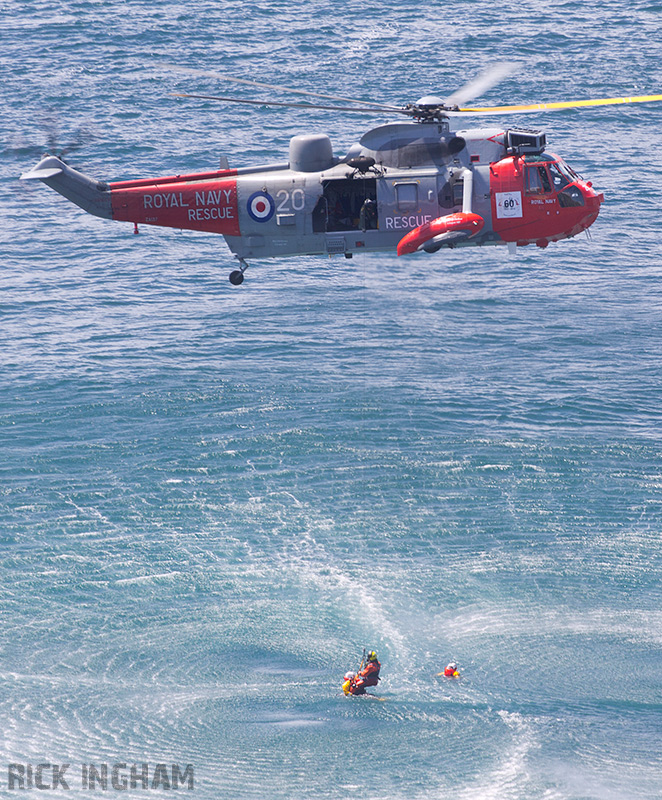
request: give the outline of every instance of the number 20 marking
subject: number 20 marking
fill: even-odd
[[[305,203],[305,194],[303,189],[295,189],[290,193],[286,190],[282,189],[277,192],[276,196],[279,201],[277,208],[277,212],[284,213],[290,212],[290,210],[298,211],[303,210]],[[291,203],[291,210],[290,207],[290,201]]]

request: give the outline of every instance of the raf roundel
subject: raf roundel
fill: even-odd
[[[267,192],[258,191],[251,195],[247,202],[247,209],[250,216],[255,222],[266,222],[271,219],[275,210],[275,206],[273,198]]]

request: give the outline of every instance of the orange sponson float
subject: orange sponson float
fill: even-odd
[[[424,224],[408,232],[399,242],[397,248],[398,256],[413,253],[427,242],[445,233],[467,231],[470,237],[478,233],[484,227],[484,220],[480,215],[469,212],[459,212],[441,217]]]

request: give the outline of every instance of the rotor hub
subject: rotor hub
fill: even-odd
[[[426,95],[414,103],[407,104],[405,108],[417,122],[443,122],[448,120],[449,113],[460,111],[457,105],[453,106],[446,105],[440,97],[432,95]]]

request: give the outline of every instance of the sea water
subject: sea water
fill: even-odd
[[[366,3],[128,2],[61,2],[11,2],[2,7],[0,394],[1,711],[0,788],[3,796],[96,795],[256,798],[652,799],[662,792],[662,612],[661,267],[662,106],[623,106],[463,123],[544,128],[550,146],[607,197],[591,235],[539,249],[461,249],[429,255],[366,254],[353,260],[304,257],[251,263],[241,288],[227,282],[234,262],[221,236],[110,223],[87,215],[42,185],[17,181],[46,151],[62,152],[73,166],[104,181],[214,169],[223,155],[233,167],[284,161],[292,134],[328,132],[337,156],[386,117],[177,99],[176,91],[285,101],[289,96],[165,69],[165,63],[390,104],[403,104],[431,92],[445,96],[495,61],[515,61],[519,70],[480,99],[481,104],[525,103],[660,93],[662,4],[655,2]],[[377,701],[342,696],[342,674],[356,667],[364,646],[376,649],[383,666]],[[436,674],[457,659],[463,679],[450,683]]]

